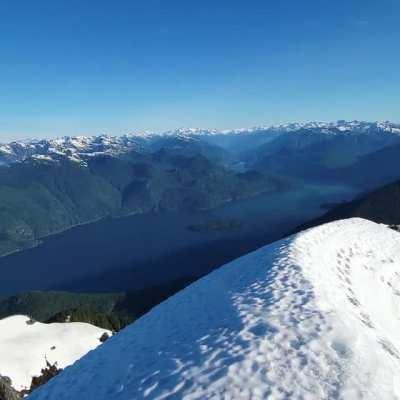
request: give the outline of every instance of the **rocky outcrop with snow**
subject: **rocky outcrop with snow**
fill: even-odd
[[[181,128],[176,130],[159,133],[145,133],[131,134],[118,137],[106,135],[92,136],[66,137],[56,139],[19,141],[6,144],[0,144],[0,165],[6,165],[31,159],[42,161],[56,161],[62,157],[84,164],[86,159],[98,155],[117,155],[130,151],[145,151],[155,141],[165,138],[176,137],[182,139],[206,138],[212,136],[225,136],[241,134],[261,135],[270,135],[274,136],[285,133],[304,133],[304,131],[317,132],[333,135],[348,134],[387,135],[400,134],[400,124],[385,122],[341,121],[331,123],[321,122],[293,123],[271,126],[261,126],[252,128],[228,130],[202,129]]]
[[[41,375],[41,370],[45,368],[48,362],[52,365],[56,364],[58,368],[63,368],[73,363],[78,359],[101,344],[100,339],[104,333],[110,332],[86,323],[61,323],[45,324],[33,321],[25,316],[17,315],[0,320],[0,376],[7,377],[11,382],[11,386],[18,391],[30,388],[32,377]]]
[[[400,234],[386,227],[361,219],[348,219],[320,226],[262,248],[221,268],[164,302],[99,348],[76,363],[31,396],[32,400],[57,400],[187,399],[395,399],[400,397]]]

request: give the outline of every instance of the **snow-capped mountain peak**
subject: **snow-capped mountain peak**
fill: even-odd
[[[31,396],[32,400],[56,399],[60,400],[93,399],[121,400],[126,399],[267,399],[377,399],[394,400],[400,397],[400,321],[400,235],[384,226],[360,219],[350,219],[323,225],[264,247],[221,268],[164,302],[99,348],[86,356]]]
[[[58,157],[65,157],[84,164],[86,158],[103,154],[116,155],[133,150],[140,151],[145,144],[158,139],[174,137],[185,140],[199,139],[219,135],[242,135],[246,134],[253,135],[262,134],[279,135],[285,133],[297,133],[301,134],[305,131],[314,131],[329,135],[352,134],[357,135],[361,134],[368,135],[387,135],[400,134],[400,124],[385,122],[341,121],[335,122],[318,122],[290,123],[278,125],[249,128],[226,130],[191,128],[180,128],[176,130],[159,133],[153,132],[134,133],[121,136],[100,135],[96,136],[68,136],[60,138],[52,139],[18,141],[6,144],[0,144],[0,165],[7,165],[17,162],[21,162],[31,158],[38,160],[56,161]]]
[[[138,146],[136,137],[132,136],[121,136],[121,137],[105,135],[97,136],[78,136],[74,137],[66,136],[61,138],[51,139],[35,140],[24,142],[17,141],[7,144],[0,145],[0,164],[9,164],[17,162],[21,162],[31,158],[36,159],[57,160],[58,157],[66,157],[74,161],[83,161],[87,157],[102,154],[107,154],[114,155],[134,149]]]

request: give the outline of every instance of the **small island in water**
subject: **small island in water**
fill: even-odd
[[[210,219],[203,223],[195,224],[187,226],[189,230],[199,232],[219,232],[236,230],[241,229],[243,225],[242,221],[235,219],[232,218],[228,219]]]

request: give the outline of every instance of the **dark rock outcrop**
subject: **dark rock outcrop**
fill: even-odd
[[[11,381],[9,378],[0,376],[0,400],[19,400],[22,398],[20,394],[15,390],[13,389],[11,385]]]

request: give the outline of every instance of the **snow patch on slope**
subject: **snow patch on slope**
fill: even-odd
[[[228,264],[195,283],[163,303],[99,348],[75,364],[31,396],[32,400],[57,399],[94,399],[99,400],[158,399],[395,399],[400,397],[400,235],[384,226],[360,219],[350,219],[321,226],[272,244]]]
[[[30,387],[32,376],[40,376],[42,368],[46,368],[46,359],[52,364],[57,362],[58,368],[63,368],[73,363],[78,359],[101,344],[99,338],[107,331],[85,323],[61,323],[45,324],[37,322],[29,323],[29,317],[18,315],[0,320],[0,375],[9,377],[12,381],[12,386],[18,391]]]

